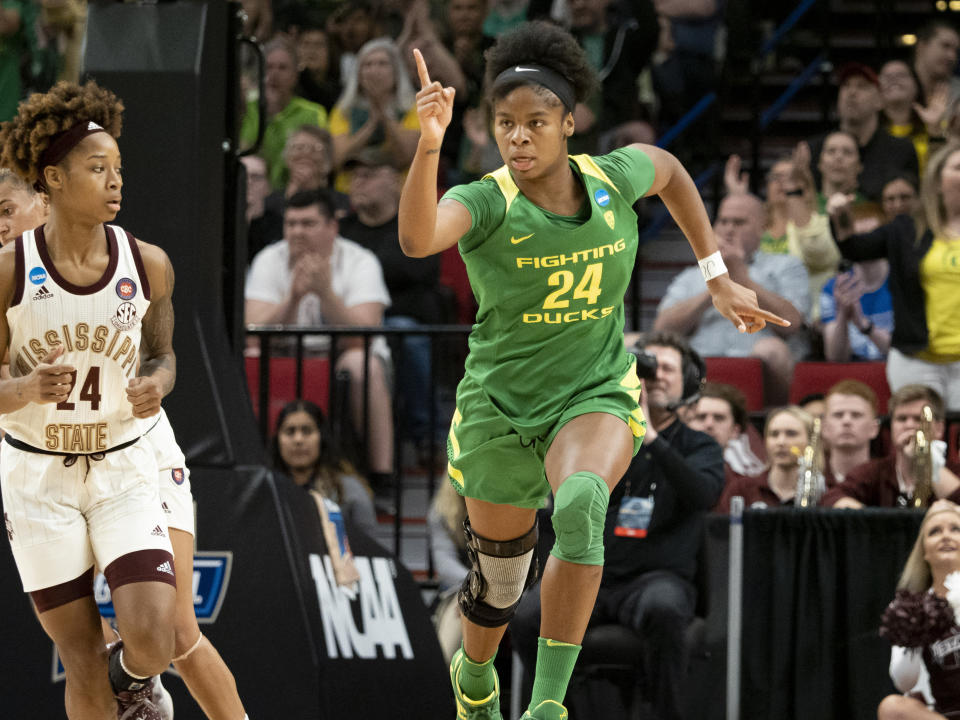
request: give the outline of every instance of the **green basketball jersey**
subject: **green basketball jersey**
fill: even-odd
[[[623,299],[633,270],[638,243],[637,217],[631,205],[651,187],[654,173],[651,159],[636,149],[624,148],[602,157],[572,156],[571,166],[585,188],[586,206],[577,217],[557,216],[531,203],[519,190],[505,166],[479,181],[452,189],[444,196],[461,202],[471,213],[474,224],[459,244],[479,310],[470,338],[465,378],[475,381],[522,436],[544,435],[575,393],[624,377],[631,361],[623,345],[624,314]]]

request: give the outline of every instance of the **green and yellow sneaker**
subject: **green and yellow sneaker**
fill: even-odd
[[[528,709],[521,717],[521,720],[568,720],[568,710],[561,704],[552,700],[545,700],[540,703],[532,711]]]
[[[486,697],[481,700],[474,700],[463,694],[459,682],[460,671],[465,657],[461,647],[453,656],[450,667],[450,675],[457,707],[457,720],[503,720],[500,709],[499,702],[500,694],[499,681],[494,670],[494,690]]]

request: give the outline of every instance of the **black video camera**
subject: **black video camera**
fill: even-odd
[[[653,380],[656,378],[658,363],[656,355],[642,348],[636,347],[629,350],[636,358],[636,372],[638,377],[643,380]]]

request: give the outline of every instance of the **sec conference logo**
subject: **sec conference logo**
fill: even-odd
[[[133,303],[127,302],[123,302],[117,309],[113,317],[110,319],[112,324],[120,331],[128,331],[137,325],[138,320],[137,316],[136,307]]]

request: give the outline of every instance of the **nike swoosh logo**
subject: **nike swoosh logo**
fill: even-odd
[[[567,643],[550,639],[546,639],[546,645],[550,647],[567,647],[572,646],[568,643]]]
[[[510,240],[512,244],[518,244],[529,238],[533,236],[533,233],[519,238],[513,237],[512,236]]]
[[[515,66],[515,72],[538,72],[539,70],[535,68],[526,68],[519,66]]]

